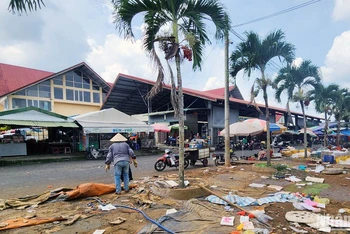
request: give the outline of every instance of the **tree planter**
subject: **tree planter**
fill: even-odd
[[[170,197],[174,199],[182,200],[186,200],[198,197],[210,195],[208,192],[198,186],[199,184],[208,187],[208,185],[207,181],[199,179],[185,179],[189,181],[189,185],[185,188],[161,188],[154,186],[150,187],[152,191],[155,195],[165,197]]]

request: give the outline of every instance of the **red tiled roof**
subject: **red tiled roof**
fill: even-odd
[[[214,94],[218,96],[225,96],[225,88],[223,87],[224,88],[220,88],[209,90],[204,91],[202,92]],[[235,86],[229,86],[229,87],[230,92],[233,88],[234,89]]]
[[[29,85],[39,81],[55,73],[40,70],[11,65],[7,64],[0,63],[0,97],[25,87]]]

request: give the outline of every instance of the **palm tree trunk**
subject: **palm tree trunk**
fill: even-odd
[[[341,118],[339,118],[337,122],[337,146],[340,146],[340,122]]]
[[[327,142],[328,136],[327,138],[328,134],[328,122],[327,109],[325,112],[325,119],[324,134],[324,142],[323,146],[326,147],[327,147]]]
[[[304,105],[303,101],[300,101],[300,104],[302,109],[303,117],[304,133],[304,158],[307,158],[307,132],[306,119]]]
[[[182,83],[182,79],[180,65],[180,58],[179,53],[176,53],[175,58],[177,74],[178,88],[177,99],[178,103],[179,104],[174,107],[179,109],[174,111],[179,114],[178,119],[179,117],[179,185],[180,189],[185,187],[184,181],[185,177],[184,172],[184,113],[183,108],[184,110]],[[178,26],[176,21],[174,22],[173,23],[173,33],[175,37],[175,42],[177,43],[179,42],[178,35]]]
[[[229,33],[227,28],[225,31],[225,104],[224,108],[225,112],[225,166],[229,167],[230,165],[231,167],[230,152],[230,132],[229,128],[230,122],[230,118],[229,89],[229,54],[228,56],[229,50]],[[226,18],[227,20],[227,15]]]
[[[266,125],[267,133],[266,131],[267,137],[266,143],[267,149],[266,149],[267,151],[266,153],[267,157],[267,166],[270,166],[271,164],[271,157],[270,153],[271,149],[271,142],[270,135],[271,137],[270,126],[269,108],[268,102],[267,87],[268,86],[262,87],[263,91],[263,96],[265,104],[266,112],[265,110]],[[265,79],[264,70],[262,70],[262,80],[264,80]]]

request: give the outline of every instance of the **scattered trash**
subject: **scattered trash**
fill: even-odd
[[[102,234],[106,231],[104,230],[96,230],[92,233],[95,234]]]
[[[276,191],[280,191],[284,188],[282,186],[274,185],[270,185],[266,188],[275,189]]]
[[[285,179],[292,182],[299,182],[303,181],[295,176],[289,176],[291,177],[285,178]]]
[[[262,179],[268,179],[270,177],[266,176],[261,176]]]
[[[77,214],[67,220],[64,224],[65,225],[70,225],[77,221],[81,216],[80,214]]]
[[[116,207],[111,204],[109,204],[104,206],[100,205],[99,204],[98,208],[103,211],[107,211],[116,209]]]
[[[3,223],[0,223],[0,228],[2,228],[8,226],[9,224],[5,222],[1,222]]]
[[[172,180],[166,180],[165,182],[171,187],[177,187],[178,185],[179,184]]]
[[[315,173],[319,173],[323,171],[325,168],[325,167],[321,165],[317,165],[315,169]]]
[[[230,206],[225,206],[224,208],[225,210],[231,212],[235,210]]]
[[[304,211],[290,211],[285,214],[285,216],[286,220],[291,222],[306,223],[306,224],[310,223],[316,223],[318,220],[318,216],[315,214],[310,212]]]
[[[321,198],[317,196],[315,196],[314,199],[315,202],[319,203],[326,204],[326,205],[330,203],[330,200],[327,198]]]
[[[324,178],[320,178],[307,176],[305,179],[305,181],[319,183],[323,183],[324,182]]]
[[[111,225],[118,225],[126,221],[126,219],[122,217],[117,217],[117,219],[109,222]]]
[[[137,192],[137,193],[141,193],[146,189],[144,187],[140,187]]]
[[[253,230],[254,228],[254,224],[252,222],[248,221],[249,222],[243,222],[243,230]]]
[[[166,211],[166,215],[178,212],[176,209],[172,208],[173,209],[167,209]]]
[[[262,188],[266,186],[265,184],[252,183],[248,185],[250,186],[248,187],[261,188]]]
[[[239,169],[242,171],[244,171],[244,168]]]
[[[236,218],[232,216],[230,217],[222,217],[220,224],[222,225],[229,226],[233,226],[234,222],[234,218]]]
[[[303,183],[298,183],[294,185],[301,187],[307,185]]]
[[[350,213],[350,209],[348,208],[343,208],[339,209],[338,213],[342,214],[343,213]]]
[[[184,184],[186,188],[190,183],[188,182],[190,181],[185,180],[187,181],[184,181]]]
[[[240,216],[240,223],[248,222],[249,220],[249,216]]]

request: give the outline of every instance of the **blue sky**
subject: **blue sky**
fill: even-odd
[[[155,75],[149,61],[142,49],[139,36],[134,43],[125,40],[118,34],[112,21],[112,8],[108,0],[79,0],[71,1],[45,0],[46,7],[39,11],[20,16],[8,12],[7,7],[9,0],[0,2],[0,27],[2,31],[0,35],[0,62],[29,67],[56,72],[83,61],[87,62],[100,76],[109,82],[113,82],[118,73],[124,73],[148,79],[155,80]],[[350,87],[350,25],[350,0],[322,0],[318,2],[291,12],[268,19],[234,28],[240,34],[252,30],[263,36],[276,29],[281,29],[285,32],[287,41],[295,45],[297,61],[304,59],[309,59],[316,65],[320,67],[326,84],[334,82],[346,87]],[[222,87],[224,83],[224,58],[223,43],[214,41],[206,47],[202,72],[193,72],[189,62],[183,64],[182,70],[184,87],[201,90]],[[234,25],[242,23],[289,8],[306,2],[309,0],[221,0],[227,8]],[[250,80],[242,74],[237,77],[237,85],[240,89],[245,99],[249,99],[249,91],[254,75]],[[136,35],[140,35],[142,28],[141,22],[138,18],[134,23],[134,29]],[[230,35],[230,39],[233,43],[230,48],[231,52],[240,40],[235,35]],[[268,71],[270,78],[277,72],[279,68],[271,67]],[[285,103],[278,104],[270,94],[270,104],[284,107]],[[309,113],[317,115],[313,108],[309,108]],[[262,101],[261,96],[257,96],[257,101]],[[295,105],[290,108],[297,110]]]

